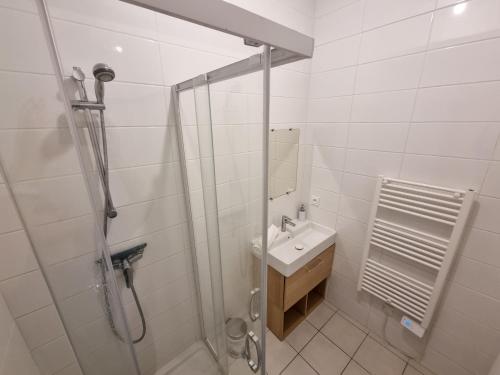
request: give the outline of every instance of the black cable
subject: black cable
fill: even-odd
[[[134,286],[132,281],[130,286],[138,311],[141,318],[142,326],[143,327],[141,336],[137,339],[133,340],[134,344],[138,343],[143,340],[146,334],[146,323],[143,311],[138,297]]]

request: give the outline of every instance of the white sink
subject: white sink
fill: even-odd
[[[300,222],[294,220],[296,227],[286,226],[290,229],[286,232],[281,232],[272,244],[268,251],[267,262],[269,265],[286,277],[290,276],[322,252],[335,243],[336,231],[332,229],[310,221]],[[253,252],[257,257],[261,258],[261,249],[257,246],[253,246]],[[297,248],[303,248],[299,251]]]

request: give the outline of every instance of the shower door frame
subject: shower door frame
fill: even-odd
[[[272,66],[273,50],[279,56],[283,56],[277,49],[272,50],[269,45],[264,45],[262,53],[250,56],[249,58],[223,67],[182,82],[171,87],[171,96],[174,107],[175,122],[180,159],[182,180],[187,216],[190,247],[193,263],[197,263],[196,245],[191,208],[188,177],[183,137],[183,127],[180,114],[180,102],[179,95],[181,91],[193,90],[202,85],[209,87],[210,84],[237,77],[259,71],[263,71],[263,121],[262,126],[263,130],[262,143],[263,156],[262,161],[263,165],[262,172],[262,249],[260,273],[260,311],[261,331],[259,340],[261,344],[261,353],[257,353],[261,375],[266,375],[266,355],[265,350],[266,346],[267,292],[267,255],[268,203],[269,141],[270,105],[270,70]],[[214,349],[206,333],[203,320],[201,292],[199,277],[196,271],[194,273],[202,339],[215,359],[219,363],[218,353]]]

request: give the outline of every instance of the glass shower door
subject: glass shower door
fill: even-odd
[[[201,307],[202,324],[206,342],[219,362],[220,372],[234,374],[249,374],[262,372],[262,326],[260,318],[261,264],[251,249],[261,240],[263,217],[263,134],[263,108],[262,71],[208,85],[205,75],[192,80],[192,88],[179,93],[180,107],[181,137],[186,158],[187,179],[188,183],[187,195],[190,203],[193,245],[195,249]]]

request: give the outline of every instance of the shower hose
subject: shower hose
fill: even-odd
[[[108,229],[108,219],[117,215],[110,215],[111,210],[110,203],[109,176],[108,157],[105,125],[104,114],[102,110],[100,112],[100,122],[102,143],[103,153],[104,177],[103,181],[105,194],[105,204],[103,226],[104,235],[107,239]],[[127,266],[123,266],[123,273],[127,288],[131,289],[134,300],[141,320],[142,328],[142,332],[139,338],[131,340],[135,344],[143,340],[146,334],[146,323],[144,313],[133,282],[133,270],[127,261]],[[123,342],[125,341],[118,331],[115,324],[110,299],[110,291],[107,284],[105,270],[106,266],[103,259],[100,263],[102,275],[104,294],[105,310],[108,321],[113,333],[119,340]]]

